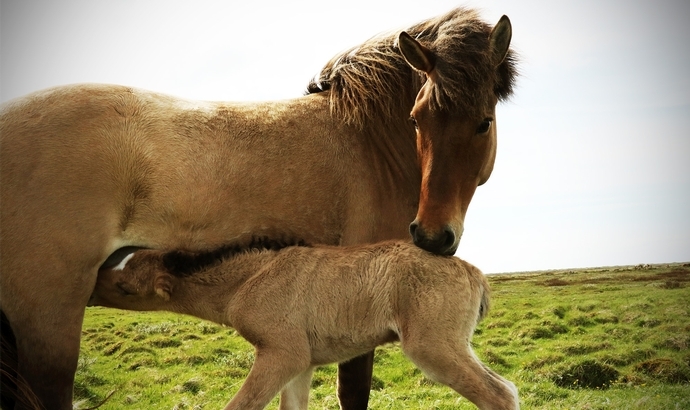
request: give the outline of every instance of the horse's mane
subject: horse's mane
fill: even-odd
[[[192,275],[205,269],[218,265],[227,259],[237,255],[257,251],[271,250],[276,251],[289,246],[310,246],[302,240],[290,238],[277,239],[265,237],[252,237],[248,243],[235,243],[221,246],[215,249],[200,251],[195,251],[175,250],[167,252],[162,255],[162,262],[167,272],[175,276],[182,277]]]
[[[487,104],[494,95],[500,100],[506,100],[512,93],[517,70],[515,53],[510,51],[498,68],[493,65],[489,45],[489,37],[492,27],[480,20],[476,11],[458,7],[444,15],[421,22],[405,30],[436,55],[436,86],[432,91],[432,109],[457,110],[470,115],[477,114],[476,109]],[[330,91],[330,105],[332,113],[347,122],[361,127],[369,119],[391,117],[406,103],[411,104],[424,80],[423,75],[417,75],[404,59],[398,48],[397,39],[400,30],[375,36],[362,44],[335,56],[308,85],[307,93]],[[408,94],[412,98],[401,98]]]

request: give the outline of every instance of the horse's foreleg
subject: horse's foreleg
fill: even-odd
[[[292,379],[283,389],[281,393],[280,404],[280,410],[308,410],[309,393],[314,367],[310,367],[309,369]]]
[[[371,386],[373,368],[374,352],[351,359],[350,361],[339,364],[338,369],[338,397],[340,404],[342,410],[366,410],[368,406],[369,395]]]

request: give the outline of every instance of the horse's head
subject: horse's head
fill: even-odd
[[[477,187],[487,181],[493,169],[496,152],[496,129],[495,106],[504,95],[494,90],[500,87],[501,76],[499,68],[507,57],[511,36],[511,23],[504,15],[490,33],[483,35],[479,42],[484,49],[471,56],[478,61],[467,62],[470,68],[464,68],[465,84],[470,83],[473,88],[489,88],[473,92],[455,93],[446,89],[461,82],[453,83],[451,62],[444,60],[443,51],[436,52],[426,47],[405,32],[399,35],[399,47],[407,62],[415,69],[425,74],[426,80],[419,92],[411,112],[411,119],[416,129],[417,152],[421,168],[422,182],[418,212],[410,227],[410,232],[416,245],[434,253],[447,255],[455,253],[464,229],[464,220],[468,206]],[[486,66],[483,74],[481,68],[482,64]]]

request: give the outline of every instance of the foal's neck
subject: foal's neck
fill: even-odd
[[[201,270],[177,277],[177,282],[169,303],[170,310],[175,312],[189,315],[233,327],[232,318],[227,315],[227,308],[233,300],[238,289],[250,278],[260,271],[263,266],[275,257],[278,251],[264,250],[249,250],[238,254],[229,256],[218,262]]]

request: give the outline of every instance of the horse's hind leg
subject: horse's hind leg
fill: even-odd
[[[0,408],[5,409],[14,409],[17,392],[17,363],[16,342],[15,337],[4,311],[0,311],[1,319],[0,346]]]
[[[479,409],[504,410],[512,410],[519,409],[519,402],[516,388],[514,384],[504,379],[480,362],[473,353],[468,344],[456,343],[440,343],[418,340],[416,341],[403,341],[402,346],[403,350],[414,363],[432,379],[450,387],[474,403]]]
[[[39,400],[23,378],[17,372],[17,353],[16,342],[13,331],[4,311],[0,312],[2,317],[1,344],[1,348],[0,359],[1,363],[0,402],[0,409],[40,409],[42,408]]]
[[[57,409],[62,410],[71,409],[73,384],[78,360],[81,329],[85,306],[95,282],[96,267],[92,272],[69,270],[67,266],[77,266],[76,262],[70,265],[58,257],[50,258],[46,253],[40,257],[25,255],[14,260],[22,261],[21,266],[3,265],[3,276],[12,273],[11,278],[3,277],[2,308],[10,322],[16,338],[17,356],[18,362],[17,375],[25,381],[47,410]]]
[[[352,359],[350,361],[339,364],[338,369],[338,390],[337,394],[342,410],[367,410],[371,385],[373,369],[374,351],[369,353]]]

